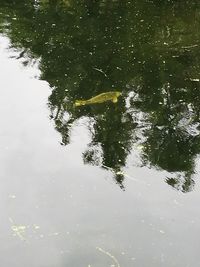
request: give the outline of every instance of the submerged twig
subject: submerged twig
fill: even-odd
[[[96,247],[96,249],[108,256],[113,260],[117,267],[121,267],[118,261],[115,257],[116,256],[114,256],[110,253],[107,251],[106,251],[99,247]]]
[[[193,44],[195,45],[184,46],[180,47],[183,49],[187,49],[194,48],[200,46],[197,44]]]
[[[93,67],[93,69],[101,73],[106,77],[108,77],[106,73],[101,69],[100,69]]]

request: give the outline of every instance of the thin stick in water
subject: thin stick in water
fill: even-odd
[[[106,251],[99,247],[96,247],[96,249],[108,256],[113,260],[117,267],[121,267],[118,261],[115,257],[116,256],[114,256],[110,253],[107,251]]]

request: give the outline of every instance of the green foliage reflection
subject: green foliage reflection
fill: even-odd
[[[48,81],[53,90],[48,103],[57,131],[62,135],[61,145],[67,145],[70,141],[70,132],[74,122],[83,117],[90,118],[90,127],[92,140],[87,149],[83,154],[83,162],[101,166],[113,171],[116,180],[123,189],[123,169],[126,165],[127,158],[131,151],[133,142],[142,145],[141,157],[142,163],[170,172],[173,176],[166,179],[167,183],[179,190],[186,192],[192,190],[194,183],[191,176],[195,171],[195,159],[200,151],[199,143],[200,81],[200,65],[199,34],[200,6],[199,1],[117,1],[89,0],[82,1],[66,0],[32,1],[24,0],[19,2],[11,1],[3,1],[0,10],[0,19],[1,31],[5,33],[10,37],[13,47],[20,49],[19,58],[23,58],[28,55],[33,58],[40,58],[41,79]],[[78,108],[74,108],[73,104],[76,99],[87,99],[104,92],[113,91],[123,91],[123,97],[117,104],[109,103]],[[23,64],[28,64],[27,57]]]

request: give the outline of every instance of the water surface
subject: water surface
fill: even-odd
[[[200,126],[199,116],[200,108],[200,69],[199,40],[200,4],[196,1],[46,1],[28,1],[1,1],[0,12],[0,119],[0,146],[1,150],[0,161],[1,171],[0,208],[2,217],[0,231],[0,262],[2,266],[17,267],[25,266],[36,267],[104,267],[108,266],[125,267],[135,266],[150,267],[184,267],[199,266],[199,252],[200,212],[199,214],[200,188],[199,178]],[[74,101],[81,99],[87,99],[110,90],[123,92],[116,104],[109,101],[103,103],[78,107],[74,108]]]

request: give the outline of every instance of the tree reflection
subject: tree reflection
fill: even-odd
[[[198,1],[152,1],[87,1],[62,0],[42,1],[24,1],[18,4],[13,1],[2,1],[0,20],[1,28],[11,39],[13,47],[21,48],[18,59],[26,56],[40,58],[41,79],[48,81],[53,90],[48,103],[55,129],[62,135],[61,145],[66,145],[70,143],[70,134],[73,123],[83,117],[89,117],[92,122],[89,128],[92,135],[92,139],[83,155],[83,162],[103,167],[112,171],[117,182],[123,189],[123,169],[126,165],[127,157],[131,151],[133,142],[142,144],[141,159],[144,164],[149,164],[154,167],[168,171],[173,176],[166,178],[166,182],[175,188],[184,192],[191,191],[194,185],[192,176],[195,171],[195,158],[200,153],[199,138],[200,86],[199,81],[200,63],[198,19],[200,19],[200,6]],[[73,104],[76,99],[86,99],[104,92],[112,90],[122,91],[123,95],[117,104],[110,103],[74,108]],[[142,139],[136,135],[137,129],[142,129]],[[145,119],[141,120],[133,114],[143,114]]]

